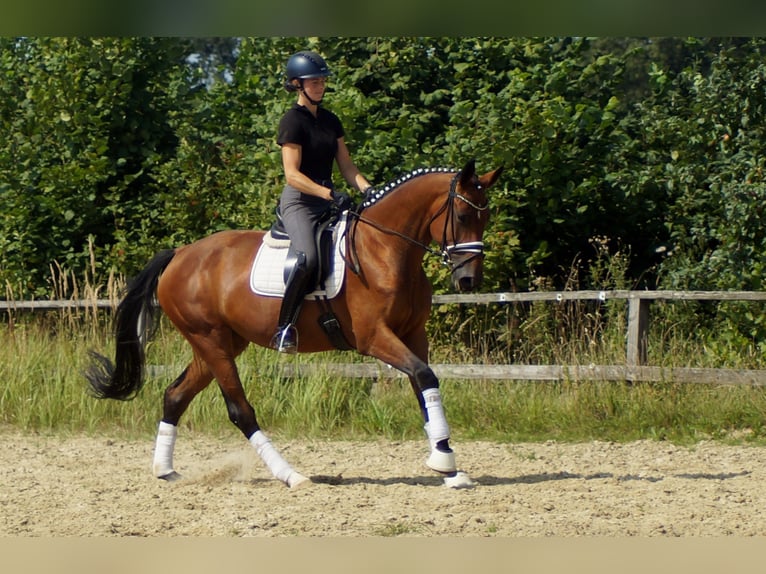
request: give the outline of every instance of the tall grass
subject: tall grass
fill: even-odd
[[[154,433],[161,411],[164,390],[182,371],[191,354],[181,336],[164,321],[147,350],[148,376],[144,387],[136,399],[126,402],[98,400],[90,396],[83,372],[89,364],[88,350],[95,348],[111,357],[114,347],[109,338],[93,333],[84,322],[80,331],[59,329],[59,318],[26,318],[22,320],[17,317],[12,327],[5,323],[0,330],[0,423],[26,430],[122,434],[135,437]],[[320,370],[310,376],[284,377],[280,375],[283,362],[330,361],[348,360],[352,355],[331,355],[289,358],[252,346],[237,360],[245,389],[263,427],[287,436],[363,438],[377,436],[400,439],[415,436],[421,427],[417,404],[408,386],[398,385],[385,393],[374,391],[372,379],[338,379]],[[214,382],[195,398],[182,421],[183,426],[196,431],[216,434],[233,432],[222,397]]]
[[[506,441],[529,440],[629,440],[643,438],[688,442],[703,438],[760,440],[765,436],[766,392],[758,387],[681,384],[670,382],[632,384],[616,382],[492,382],[443,380],[442,384],[445,406],[455,437]],[[148,363],[152,366],[145,387],[135,401],[125,402],[97,400],[90,396],[82,373],[88,364],[87,349],[96,348],[111,353],[111,341],[84,321],[75,329],[71,319],[35,317],[0,327],[0,420],[2,424],[36,432],[101,433],[138,437],[153,434],[160,416],[164,389],[181,371],[191,356],[182,338],[164,322],[148,349]],[[328,354],[290,358],[251,346],[238,361],[244,385],[263,427],[283,436],[325,438],[385,438],[397,440],[423,437],[422,422],[409,382],[400,378],[375,382],[364,379],[338,379],[320,370],[315,374],[292,378],[281,376],[283,362],[317,362],[362,360],[351,354]],[[195,399],[182,421],[183,427],[206,433],[222,434],[236,432],[227,419],[224,401],[213,383]]]
[[[678,384],[671,381],[634,384],[600,381],[578,382],[472,381],[442,380],[442,393],[454,438],[507,441],[659,439],[685,443],[705,439],[762,442],[765,437],[766,391],[754,387]],[[160,417],[163,393],[191,359],[189,346],[165,318],[147,349],[148,377],[140,396],[129,402],[98,400],[89,395],[83,372],[88,366],[90,348],[112,357],[111,313],[93,308],[37,314],[14,312],[4,315],[0,330],[0,424],[34,432],[81,433],[142,437],[153,435]],[[281,436],[294,437],[403,440],[424,437],[420,413],[408,381],[397,377],[387,380],[339,379],[320,368],[311,376],[283,377],[283,364],[369,361],[350,352],[286,357],[252,346],[238,360],[241,378],[263,428]],[[619,364],[625,361],[625,302],[576,303],[436,308],[431,326],[432,362],[575,364]],[[694,329],[695,310],[687,304],[660,303],[652,311],[649,347],[651,364],[667,366],[723,366],[735,368],[764,368],[758,345],[706,329]],[[194,400],[181,422],[184,428],[215,435],[238,433],[228,420],[224,402],[214,382]],[[80,297],[115,296],[121,282],[115,280],[101,290],[88,288],[77,291]],[[72,284],[60,293],[72,297]]]

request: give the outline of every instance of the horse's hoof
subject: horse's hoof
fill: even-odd
[[[287,482],[288,487],[292,490],[298,490],[309,486],[313,483],[309,478],[304,476],[299,473],[294,471],[289,475]]]
[[[179,480],[183,477],[180,474],[175,471],[171,471],[170,473],[160,476],[156,477],[162,480],[164,480],[168,482],[174,482]]]
[[[425,464],[432,470],[443,473],[451,473],[456,471],[455,455],[451,450],[447,452],[436,449],[433,449]]]
[[[444,477],[444,483],[446,487],[457,489],[475,488],[476,484],[465,472],[459,471],[450,476]]]

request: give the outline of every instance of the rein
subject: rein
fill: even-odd
[[[484,211],[488,209],[489,205],[480,206],[457,192],[457,185],[461,172],[459,172],[451,179],[448,197],[445,203],[431,218],[429,225],[446,210],[447,214],[442,235],[442,241],[439,252],[428,245],[423,243],[396,230],[383,226],[350,209],[348,213],[358,221],[368,225],[383,233],[395,236],[421,248],[431,255],[440,256],[443,264],[453,272],[477,257],[483,255],[483,241],[456,243],[450,246],[447,245],[447,237],[448,225],[452,225],[452,236],[456,238],[454,215],[454,205],[455,199],[459,199],[478,211]],[[355,247],[354,235],[356,227],[355,225],[351,238],[353,261],[349,263],[351,268],[356,274],[360,273],[359,259]],[[452,261],[452,255],[471,252],[472,256],[456,265]]]

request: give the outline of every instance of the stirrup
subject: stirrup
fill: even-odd
[[[298,339],[297,329],[291,324],[279,329],[272,339],[271,346],[280,353],[293,354],[297,353]]]

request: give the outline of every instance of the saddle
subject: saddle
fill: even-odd
[[[333,268],[334,252],[333,248],[336,238],[335,232],[342,218],[343,228],[345,227],[345,215],[340,213],[333,209],[328,209],[325,216],[318,224],[315,235],[315,240],[319,257],[319,263],[316,275],[315,289],[325,291],[325,283]],[[278,248],[286,246],[288,251],[283,271],[283,281],[286,282],[296,262],[290,239],[285,229],[280,207],[278,204],[275,213],[276,218],[264,240],[270,245]]]
[[[344,243],[347,215],[331,209],[317,227],[315,239],[319,256],[319,264],[313,290],[304,297],[316,301],[324,306],[324,312],[319,318],[319,323],[335,347],[342,350],[353,349],[343,335],[338,321],[330,307],[329,301],[338,295],[343,285],[345,272]],[[285,230],[279,208],[277,208],[275,221],[264,236],[262,244],[256,253],[250,276],[250,286],[252,291],[259,295],[273,297],[283,297],[286,283],[297,260],[292,249],[290,239]]]

